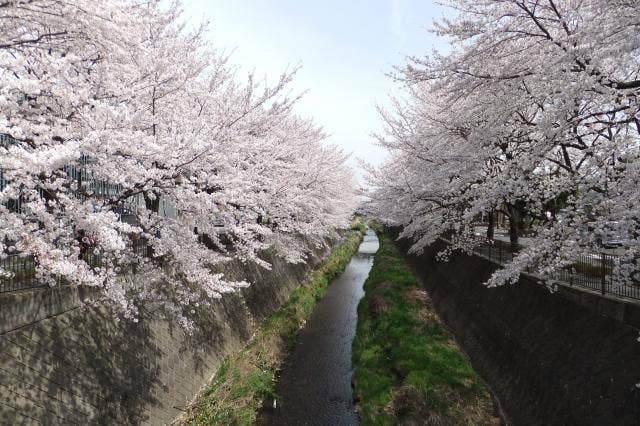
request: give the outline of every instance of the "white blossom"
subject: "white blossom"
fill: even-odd
[[[435,32],[452,40],[452,52],[423,58],[413,57],[397,74],[406,86],[406,100],[396,102],[393,111],[380,111],[387,130],[378,139],[391,155],[383,167],[368,170],[374,190],[370,207],[382,221],[403,227],[402,236],[412,238],[416,253],[445,233],[452,239],[454,247],[469,250],[484,242],[473,233],[473,222],[497,210],[508,216],[514,227],[525,220],[531,223],[531,239],[508,266],[494,273],[487,284],[498,285],[515,281],[527,269],[549,279],[581,257],[602,251],[601,241],[614,237],[620,245],[612,276],[614,285],[639,281],[640,200],[640,121],[638,97],[640,93],[640,11],[634,2],[619,0],[526,1],[522,0],[457,0],[447,2],[458,11],[457,18],[436,24]]]
[[[193,325],[187,317],[192,307],[249,284],[229,280],[216,270],[225,262],[235,258],[271,267],[260,255],[273,246],[286,260],[304,262],[309,248],[299,240],[304,234],[311,244],[321,244],[339,228],[346,226],[355,202],[352,175],[342,151],[323,143],[324,134],[313,122],[297,117],[292,110],[299,97],[289,97],[288,86],[297,70],[285,71],[272,86],[251,75],[245,78],[207,41],[206,26],[187,30],[179,3],[164,7],[159,1],[141,2],[114,0],[77,2],[62,0],[15,0],[0,4],[0,134],[5,135],[0,148],[0,165],[5,183],[0,192],[0,251],[7,256],[14,246],[21,256],[34,256],[39,279],[54,284],[60,281],[97,288],[99,301],[108,302],[126,316],[136,318],[142,301],[158,302],[188,328]],[[133,270],[140,279],[127,279]],[[91,265],[92,255],[98,259],[98,265]]]

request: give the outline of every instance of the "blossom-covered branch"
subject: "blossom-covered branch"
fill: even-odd
[[[189,326],[188,314],[193,306],[248,284],[227,280],[215,266],[235,258],[269,267],[261,258],[262,251],[273,246],[291,261],[304,261],[307,248],[298,241],[303,234],[314,244],[321,244],[338,228],[346,226],[354,204],[353,178],[341,151],[323,143],[324,133],[312,122],[296,117],[292,108],[298,98],[287,97],[288,86],[296,71],[286,72],[271,86],[251,75],[244,79],[207,41],[206,26],[189,29],[184,24],[179,3],[164,8],[159,1],[137,2],[122,0],[79,2],[60,0],[13,1],[0,4],[0,82],[0,168],[2,176],[0,191],[0,255],[33,256],[39,279],[53,284],[60,281],[97,288],[96,299],[109,302],[127,316],[136,317],[140,300],[154,300]],[[130,284],[126,279],[134,269],[139,274]],[[98,264],[88,262],[89,255],[99,258]],[[16,271],[0,270],[4,276]]]
[[[493,286],[516,280],[520,272],[529,269],[549,278],[584,255],[601,252],[603,240],[615,239],[619,256],[613,268],[613,284],[639,280],[640,214],[638,201],[640,177],[640,112],[638,78],[640,74],[640,15],[633,2],[593,0],[568,1],[484,0],[455,0],[448,3],[459,12],[455,19],[437,24],[435,32],[453,40],[451,53],[424,58],[412,57],[397,76],[406,83],[407,102],[396,104],[395,111],[382,113],[387,129],[378,139],[391,152],[390,160],[380,168],[371,170],[370,178],[375,190],[370,207],[385,221],[403,227],[403,236],[413,238],[417,252],[443,234],[451,235],[456,247],[470,249],[483,242],[472,229],[481,218],[490,218],[487,236],[492,239],[494,213],[500,212],[508,218],[511,241],[515,243],[526,228],[529,240],[512,263],[489,278]]]

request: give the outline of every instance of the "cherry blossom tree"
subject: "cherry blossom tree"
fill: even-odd
[[[138,3],[120,0],[77,4],[71,1],[9,1],[0,5],[1,39],[0,131],[7,142],[0,147],[0,165],[5,183],[0,194],[0,251],[3,256],[15,254],[34,257],[40,279],[53,285],[59,281],[96,288],[95,301],[108,302],[126,316],[136,318],[140,302],[157,301],[186,326],[191,326],[188,313],[196,305],[249,284],[227,280],[218,266],[234,258],[270,267],[260,256],[270,246],[292,262],[304,261],[310,247],[300,242],[303,235],[313,245],[323,244],[338,228],[346,226],[354,204],[353,180],[344,154],[323,142],[324,134],[313,122],[296,117],[293,108],[299,97],[290,98],[287,87],[297,70],[283,73],[272,85],[251,75],[242,79],[227,57],[217,52],[207,41],[205,25],[191,30],[184,24],[179,3],[164,7],[157,1]]]
[[[551,0],[461,0],[448,3],[458,11],[457,18],[437,24],[435,32],[452,39],[452,51],[446,55],[436,54],[426,58],[411,57],[398,76],[407,84],[408,101],[397,104],[395,113],[383,113],[388,131],[379,140],[392,152],[391,161],[370,174],[376,189],[373,206],[386,221],[404,226],[403,236],[415,238],[414,250],[420,250],[446,232],[450,235],[456,247],[469,249],[482,242],[473,232],[473,223],[482,215],[498,210],[510,217],[512,242],[517,242],[518,229],[526,218],[532,225],[530,241],[507,267],[496,272],[488,281],[492,286],[515,281],[523,270],[531,270],[553,281],[556,273],[582,256],[600,252],[602,240],[614,235],[621,245],[619,258],[614,267],[614,284],[626,282],[640,270],[637,260],[640,233],[637,200],[639,131],[640,13],[630,1],[587,0],[558,2]]]

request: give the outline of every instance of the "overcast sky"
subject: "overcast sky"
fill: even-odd
[[[211,24],[211,36],[216,47],[232,51],[232,63],[239,65],[248,71],[255,69],[259,75],[277,76],[288,67],[302,65],[293,87],[298,91],[308,91],[296,109],[300,115],[311,117],[330,134],[328,141],[371,163],[378,164],[385,155],[370,135],[381,127],[374,105],[387,103],[389,95],[398,89],[385,73],[391,72],[393,65],[403,64],[405,55],[427,55],[433,48],[442,49],[446,46],[445,42],[427,31],[434,19],[438,19],[449,11],[429,0],[184,0],[184,6],[190,18],[196,21],[208,20]]]

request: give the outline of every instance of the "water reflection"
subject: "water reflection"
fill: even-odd
[[[365,235],[357,253],[358,257],[371,257],[371,255],[375,254],[379,248],[379,242],[377,237],[374,231],[370,229],[368,229]]]

